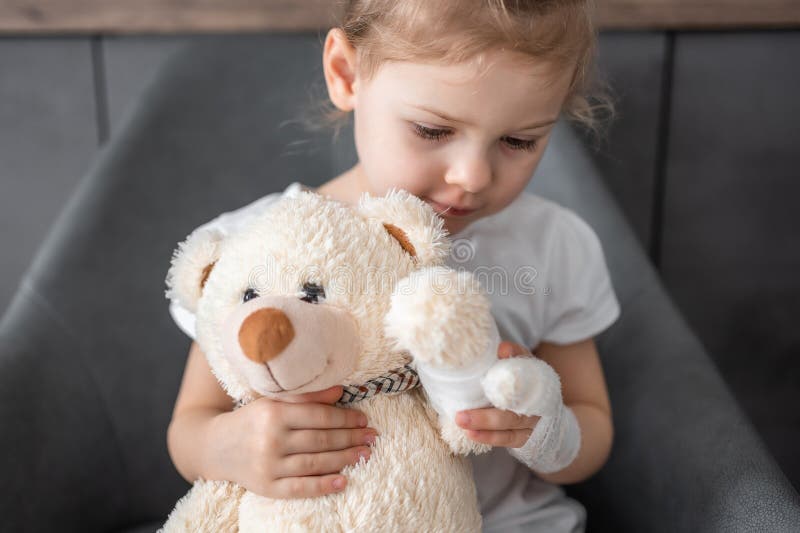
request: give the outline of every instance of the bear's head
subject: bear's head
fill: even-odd
[[[357,205],[352,207],[308,190],[286,195],[236,233],[226,236],[216,231],[198,229],[176,248],[167,278],[168,296],[196,315],[196,339],[208,359],[212,371],[232,398],[245,403],[259,396],[279,397],[325,389],[334,385],[358,385],[410,362],[410,354],[396,349],[385,330],[384,318],[389,310],[392,292],[400,280],[421,269],[443,264],[451,247],[441,218],[424,202],[404,190],[392,190],[382,198],[362,195]]]

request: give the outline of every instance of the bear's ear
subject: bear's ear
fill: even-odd
[[[198,229],[188,236],[186,240],[180,243],[173,254],[170,267],[166,279],[167,288],[166,297],[175,301],[194,314],[206,281],[221,253],[221,245],[225,236],[217,230],[209,229]]]
[[[414,260],[418,266],[430,266],[442,264],[450,252],[450,243],[447,231],[444,227],[444,220],[426,203],[403,189],[392,189],[383,197],[374,197],[365,192],[360,198],[357,210],[365,217],[381,221],[386,230]]]

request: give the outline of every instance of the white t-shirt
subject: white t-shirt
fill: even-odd
[[[471,270],[487,291],[501,338],[532,348],[544,341],[563,345],[598,335],[619,317],[620,308],[611,283],[600,242],[591,227],[572,211],[537,195],[524,192],[499,213],[477,220],[458,233],[451,235],[452,251],[447,263],[451,268]],[[585,512],[581,504],[565,496],[561,488],[541,480],[509,454],[505,448],[495,448],[490,453],[471,457],[485,531],[582,531],[585,526]],[[285,194],[303,186],[295,181],[283,192],[269,194],[242,208],[221,215],[201,227],[213,227],[225,233],[233,232]],[[172,301],[169,311],[179,327],[194,340],[194,315]]]

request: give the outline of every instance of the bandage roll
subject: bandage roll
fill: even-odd
[[[531,469],[545,474],[559,471],[570,465],[580,451],[581,439],[580,427],[573,412],[570,408],[562,404],[555,416],[544,416],[540,418],[527,442],[521,448],[510,448],[509,453]]]
[[[526,416],[539,416],[538,420],[528,440],[522,447],[508,449],[512,455],[533,470],[544,473],[556,472],[568,466],[577,455],[581,443],[580,428],[572,410],[563,404],[560,378],[553,368],[543,360],[533,356],[521,356],[500,360],[490,369],[483,381],[486,394],[493,405]]]
[[[487,344],[482,356],[476,359],[474,363],[468,366],[456,369],[451,368],[441,369],[415,361],[415,368],[432,405],[436,411],[450,420],[454,419],[458,411],[489,406],[491,404],[484,391],[481,380],[498,359],[497,354],[497,348],[500,342],[500,337],[495,321],[490,319],[490,331]]]

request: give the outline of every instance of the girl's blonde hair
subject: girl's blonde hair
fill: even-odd
[[[543,61],[556,69],[573,68],[573,76],[563,108],[565,118],[581,125],[594,134],[600,134],[604,115],[610,118],[615,110],[607,85],[599,78],[595,68],[597,34],[592,22],[594,0],[348,0],[344,4],[339,25],[356,50],[361,75],[369,80],[385,61],[440,61],[451,64],[481,57],[486,50],[503,48],[523,53],[535,61]],[[328,112],[328,118],[335,122],[348,113]]]

